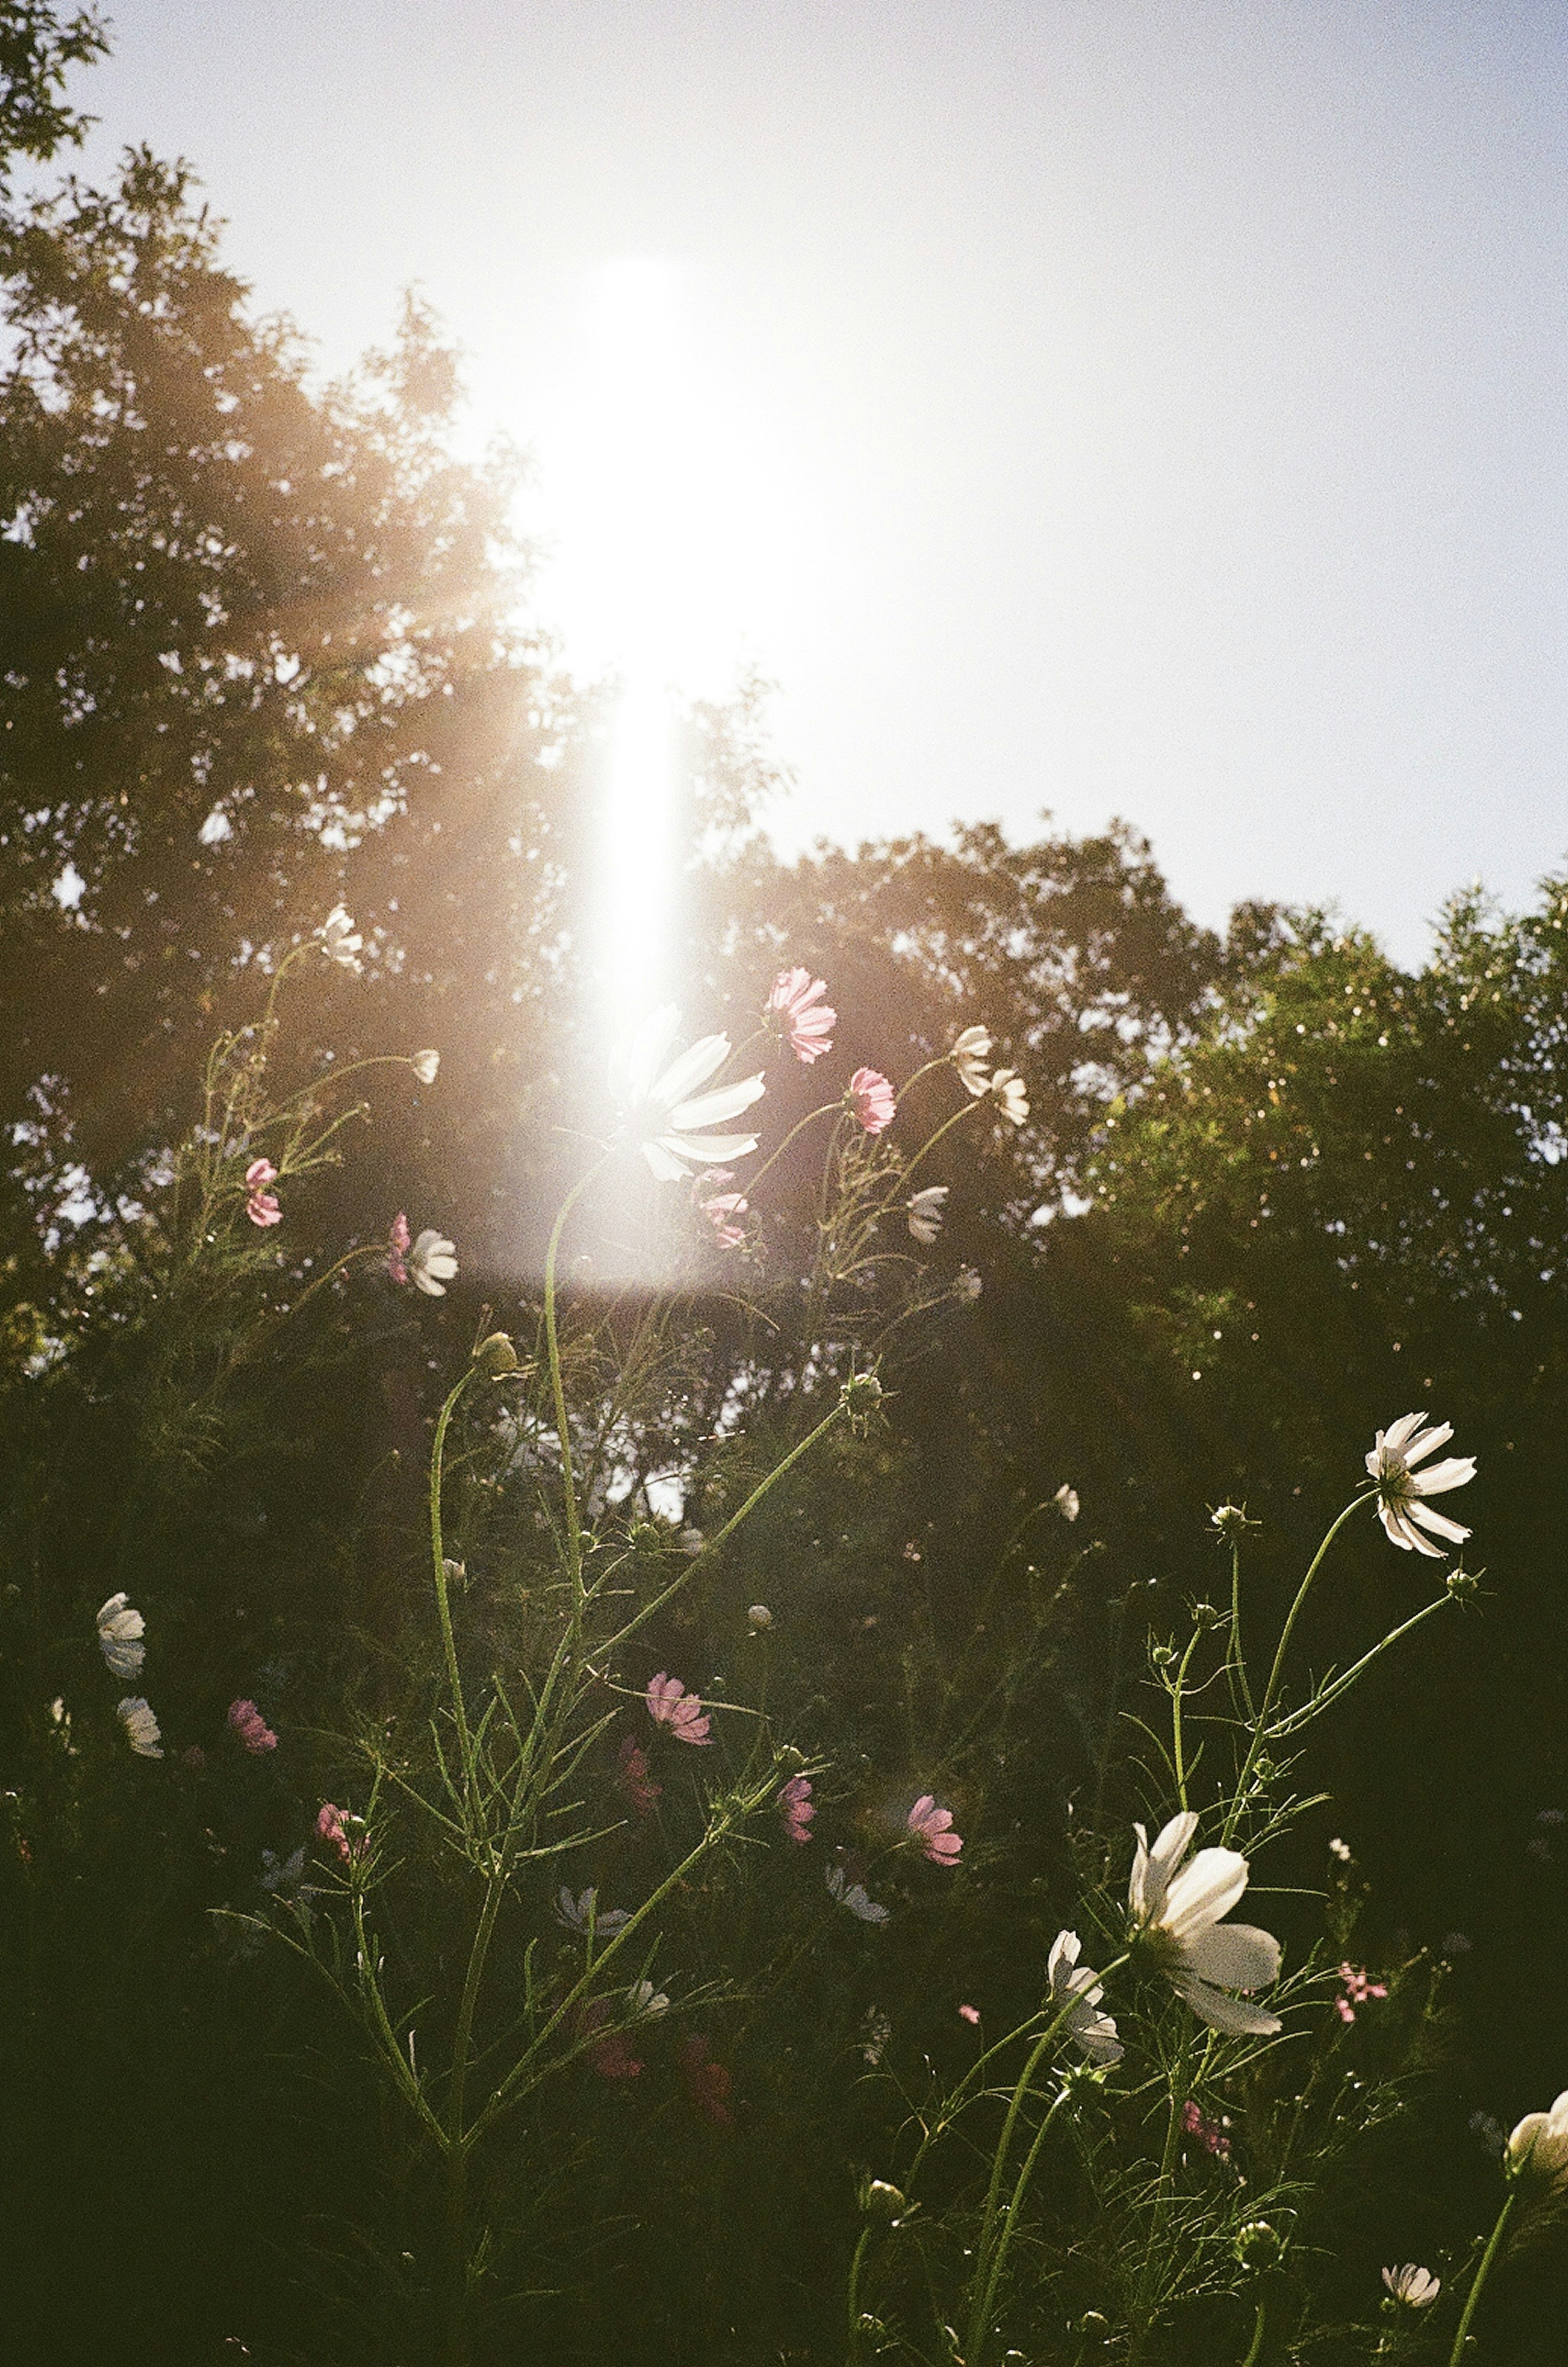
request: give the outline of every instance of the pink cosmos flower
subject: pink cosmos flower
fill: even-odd
[[[682,1682],[660,1671],[649,1682],[646,1697],[649,1713],[656,1724],[668,1727],[675,1739],[699,1747],[711,1747],[710,1720],[704,1713],[700,1697],[687,1693]]]
[[[1335,2000],[1336,2010],[1345,2025],[1352,2024],[1357,2019],[1355,2008],[1372,1999],[1385,1999],[1388,1994],[1386,1985],[1371,1981],[1364,1969],[1343,1964],[1338,1969],[1338,1976],[1345,1993]]]
[[[949,1866],[955,1862],[964,1845],[962,1838],[951,1829],[953,1821],[952,1811],[937,1807],[933,1795],[926,1795],[918,1799],[910,1810],[907,1820],[909,1832],[920,1840],[925,1855],[934,1863]]]
[[[389,1229],[387,1261],[387,1270],[394,1285],[406,1285],[409,1280],[406,1258],[412,1239],[405,1212],[399,1211]]]
[[[617,1784],[625,1798],[638,1816],[646,1818],[661,1794],[662,1786],[651,1780],[646,1753],[635,1738],[629,1736],[623,1740],[618,1756]]]
[[[787,1041],[799,1060],[807,1066],[831,1048],[831,1031],[836,1023],[836,1011],[818,1002],[827,990],[825,980],[812,980],[805,968],[795,967],[780,973],[769,994],[767,1011],[779,1018]]]
[[[263,1157],[253,1161],[245,1171],[244,1181],[248,1195],[245,1212],[252,1222],[265,1229],[281,1221],[281,1210],[276,1196],[266,1188],[276,1181],[278,1172],[271,1161]]]
[[[645,2063],[632,2053],[626,2031],[608,2031],[602,2036],[591,2036],[611,2018],[611,2001],[601,1998],[579,2007],[574,2019],[579,2033],[590,2040],[585,2051],[589,2064],[600,2077],[609,2079],[634,2078],[641,2074]]]
[[[1217,2158],[1228,2160],[1231,2149],[1230,2143],[1223,2125],[1205,2113],[1194,2100],[1189,2099],[1183,2107],[1181,2125],[1185,2133],[1195,2139],[1208,2151]]]
[[[252,1700],[241,1698],[232,1702],[228,1712],[228,1723],[246,1750],[253,1754],[261,1755],[276,1748],[278,1737],[265,1723],[255,1704]]]
[[[734,1220],[748,1211],[749,1204],[744,1195],[736,1192],[719,1193],[710,1191],[703,1197],[705,1188],[728,1183],[733,1180],[732,1170],[710,1169],[694,1179],[693,1189],[694,1204],[714,1227],[718,1247],[726,1250],[739,1246],[745,1240],[744,1228]]]
[[[855,1117],[868,1134],[878,1135],[890,1124],[896,1113],[897,1103],[894,1089],[886,1077],[863,1066],[852,1074],[848,1089],[849,1104]]]
[[[694,2034],[682,2039],[678,2049],[678,2060],[682,2077],[693,2104],[717,2127],[728,2128],[734,2124],[728,2100],[733,2083],[728,2067],[708,2058],[708,2041],[705,2035]]]
[[[351,1864],[355,1859],[365,1854],[367,1843],[363,1837],[351,1841],[344,1824],[344,1813],[330,1801],[322,1804],[316,1821],[316,1831],[319,1837],[333,1843],[344,1864]]]
[[[972,2004],[964,2003],[959,2006],[958,2010],[961,2017],[972,2026],[978,2026],[981,2018],[979,2011]]]
[[[809,1779],[798,1775],[789,1780],[782,1788],[779,1797],[779,1806],[786,1834],[795,1843],[803,1844],[811,1840],[810,1826],[817,1811],[811,1802],[812,1784]]]

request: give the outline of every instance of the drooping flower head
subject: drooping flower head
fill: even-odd
[[[700,1698],[688,1693],[681,1682],[661,1670],[649,1682],[646,1697],[648,1710],[655,1724],[668,1727],[674,1739],[698,1747],[711,1747],[710,1719],[704,1712]]]
[[[364,1835],[351,1840],[348,1830],[349,1814],[329,1801],[323,1803],[319,1812],[315,1828],[318,1837],[332,1843],[343,1863],[347,1866],[366,1855],[368,1844]]]
[[[1224,2124],[1208,2115],[1195,2100],[1189,2098],[1183,2106],[1181,2123],[1182,2130],[1212,2155],[1220,2159],[1230,2158],[1231,2146]]]
[[[941,1184],[925,1187],[914,1194],[908,1204],[908,1225],[910,1235],[922,1245],[930,1245],[937,1239],[944,1216],[944,1205],[951,1188]]]
[[[1366,1456],[1366,1468],[1376,1484],[1379,1516],[1388,1536],[1398,1547],[1441,1558],[1444,1548],[1432,1543],[1425,1531],[1461,1545],[1472,1532],[1432,1510],[1424,1499],[1464,1486],[1475,1476],[1474,1457],[1451,1457],[1418,1472],[1415,1467],[1452,1436],[1451,1424],[1442,1423],[1425,1430],[1425,1411],[1407,1414],[1376,1435],[1375,1444]]]
[[[949,1057],[965,1090],[975,1098],[980,1098],[989,1090],[990,1079],[987,1065],[993,1047],[993,1039],[987,1028],[977,1025],[964,1029],[955,1040]]]
[[[276,1749],[278,1737],[266,1725],[254,1701],[241,1697],[231,1704],[228,1713],[228,1723],[246,1750],[257,1756]]]
[[[648,1817],[660,1795],[663,1787],[651,1779],[647,1754],[634,1738],[627,1736],[621,1744],[617,1763],[617,1783],[624,1796],[638,1817]]]
[[[1414,2263],[1407,2263],[1400,2267],[1385,2267],[1382,2271],[1382,2278],[1389,2294],[1395,2303],[1413,2310],[1424,2309],[1435,2302],[1441,2289],[1441,2282],[1424,2267]]]
[[[1201,2020],[1227,2035],[1272,2034],[1282,2027],[1277,2016],[1228,1992],[1251,1992],[1274,1981],[1279,1972],[1280,1946],[1272,1936],[1258,1928],[1221,1922],[1247,1887],[1247,1859],[1229,1848],[1206,1848],[1182,1864],[1197,1829],[1198,1818],[1189,1810],[1169,1820],[1150,1848],[1143,1825],[1134,1826],[1138,1841],[1128,1890],[1131,1934],[1150,1953],[1176,1992]]]
[[[441,1235],[434,1228],[422,1229],[414,1241],[407,1261],[409,1275],[416,1288],[427,1296],[445,1296],[446,1284],[459,1272],[454,1243]]]
[[[589,1886],[574,1897],[569,1886],[562,1886],[558,1892],[555,1909],[558,1920],[568,1929],[580,1935],[596,1934],[604,1939],[614,1938],[631,1920],[629,1910],[598,1909],[596,1886]]]
[[[434,1084],[438,1072],[441,1056],[439,1048],[423,1048],[411,1057],[410,1065],[417,1081],[423,1086]]]
[[[341,903],[333,909],[317,934],[326,958],[353,974],[358,975],[363,968],[359,957],[364,943],[345,908]]]
[[[885,1130],[896,1116],[897,1099],[893,1086],[886,1075],[863,1066],[852,1074],[847,1090],[846,1100],[851,1112],[867,1134],[874,1136]]]
[[[131,1677],[140,1672],[145,1660],[144,1616],[130,1604],[123,1590],[109,1597],[97,1612],[96,1624],[100,1647],[110,1673],[118,1678]]]
[[[680,1024],[680,1011],[671,1003],[653,1012],[626,1046],[618,1047],[610,1063],[610,1086],[655,1177],[661,1182],[682,1182],[700,1168],[744,1156],[756,1149],[757,1136],[716,1134],[710,1130],[733,1119],[761,1097],[766,1088],[761,1073],[705,1093],[696,1092],[725,1064],[732,1048],[726,1033],[702,1037],[664,1067]]]
[[[244,1181],[247,1193],[245,1213],[252,1222],[261,1228],[267,1228],[281,1221],[281,1211],[277,1198],[267,1187],[276,1181],[278,1172],[274,1164],[264,1157],[259,1157],[249,1164],[245,1172]]]
[[[1067,2007],[1066,2030],[1092,2062],[1110,2065],[1120,2060],[1124,2051],[1117,2038],[1115,2019],[1098,2010],[1104,1988],[1096,1973],[1078,1963],[1081,1944],[1077,1934],[1066,1929],[1058,1933],[1048,1957],[1049,2010],[1055,2013]]]
[[[1549,2112],[1536,2112],[1527,2114],[1516,2126],[1506,2141],[1506,2165],[1511,2177],[1527,2175],[1543,2180],[1553,2193],[1568,2193],[1568,2090],[1557,2096]]]
[[[798,966],[779,973],[769,993],[766,1014],[777,1024],[798,1059],[808,1066],[831,1048],[831,1032],[836,1023],[836,1011],[819,1002],[827,990],[825,980],[812,980],[807,969]]]
[[[885,1906],[873,1901],[860,1882],[852,1880],[846,1867],[833,1863],[825,1870],[826,1886],[831,1897],[858,1920],[874,1925],[885,1923],[888,1919],[890,1910]]]
[[[387,1271],[393,1283],[400,1286],[406,1285],[409,1280],[407,1259],[412,1239],[406,1214],[400,1210],[394,1218],[388,1236]]]
[[[953,1811],[937,1806],[933,1795],[926,1795],[918,1798],[907,1816],[908,1831],[920,1842],[924,1853],[929,1860],[941,1865],[953,1865],[964,1847],[962,1837],[953,1831]]]
[[[1022,1079],[1014,1070],[998,1069],[989,1078],[988,1091],[998,1103],[999,1115],[1009,1124],[1015,1127],[1021,1127],[1028,1118],[1030,1106]]]
[[[816,1814],[811,1796],[813,1787],[810,1779],[797,1774],[784,1784],[779,1795],[779,1806],[786,1835],[795,1844],[805,1844],[811,1840],[811,1825]]]
[[[117,1706],[117,1713],[124,1726],[130,1747],[136,1755],[160,1760],[164,1756],[158,1722],[146,1698],[139,1696],[128,1696],[120,1700]]]

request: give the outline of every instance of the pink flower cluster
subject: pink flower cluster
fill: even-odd
[[[710,1721],[698,1696],[688,1693],[681,1682],[661,1670],[649,1682],[646,1696],[648,1710],[655,1724],[668,1727],[675,1740],[699,1747],[711,1746]]]
[[[825,980],[811,980],[807,969],[797,966],[780,973],[770,991],[766,1011],[779,1020],[787,1041],[798,1059],[807,1066],[831,1049],[831,1032],[836,1023],[836,1011],[818,1001],[827,991]]]
[[[745,1196],[739,1192],[719,1192],[708,1188],[733,1182],[733,1170],[711,1169],[697,1176],[692,1188],[694,1206],[713,1225],[718,1247],[728,1250],[741,1245],[745,1238],[744,1227],[735,1220],[748,1211],[749,1204]]]
[[[276,1196],[267,1188],[277,1180],[278,1172],[274,1164],[263,1156],[251,1162],[245,1172],[244,1180],[247,1195],[245,1212],[251,1221],[263,1229],[281,1222],[281,1209]]]
[[[955,1863],[964,1846],[963,1838],[952,1829],[953,1819],[952,1811],[937,1807],[933,1795],[926,1795],[919,1797],[909,1810],[907,1822],[909,1833],[920,1841],[924,1853],[931,1862],[943,1865],[951,1865]]]
[[[227,1715],[229,1725],[247,1751],[258,1756],[276,1749],[278,1738],[266,1725],[254,1701],[242,1698],[231,1702]]]
[[[811,1838],[810,1827],[817,1812],[811,1801],[812,1784],[809,1779],[797,1775],[784,1784],[779,1795],[780,1811],[787,1837],[796,1844],[806,1844]]]
[[[867,1134],[874,1136],[885,1130],[896,1115],[897,1097],[890,1081],[880,1072],[863,1066],[852,1075],[846,1097],[852,1114]]]
[[[1223,2124],[1205,2113],[1195,2100],[1189,2099],[1183,2106],[1181,2124],[1184,2133],[1194,2139],[1214,2157],[1228,2161],[1231,2150],[1230,2142]]]
[[[1342,1964],[1337,1971],[1344,1993],[1335,2000],[1336,2011],[1346,2025],[1352,2024],[1357,2019],[1356,2007],[1373,1999],[1382,1999],[1388,1995],[1386,1984],[1371,1981],[1364,1969]]]
[[[400,1286],[408,1285],[409,1276],[406,1259],[412,1240],[405,1212],[399,1211],[389,1229],[387,1260],[387,1270],[391,1280]]]

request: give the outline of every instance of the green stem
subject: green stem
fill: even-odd
[[[1500,2212],[1470,2290],[1450,2356],[1449,2367],[1461,2367],[1470,2328],[1482,2293],[1499,2252],[1507,2225],[1517,2202],[1518,2191],[1517,2187],[1510,2191]]]
[[[1227,1651],[1227,1663],[1239,1685],[1240,1695],[1249,1722],[1255,1720],[1256,1713],[1251,1693],[1241,1635],[1241,1580],[1239,1540],[1233,1536],[1231,1543],[1232,1575],[1231,1605],[1231,1620]],[[1235,1697],[1235,1688],[1233,1684],[1233,1704]]]
[[[861,2359],[859,2288],[862,2267],[873,2231],[869,2223],[862,2231],[852,2258],[848,2284],[848,2337],[847,2356],[850,2367],[858,2367]]]
[[[1338,1700],[1380,1657],[1436,1612],[1443,1610],[1453,1598],[1446,1593],[1434,1599],[1382,1639],[1340,1676],[1325,1685],[1319,1693],[1299,1709],[1277,1720],[1268,1730],[1268,1739],[1277,1739],[1295,1732]]]
[[[1200,1637],[1195,1633],[1190,1641],[1170,1687],[1172,1706],[1173,1763],[1180,1811],[1187,1812],[1189,1805],[1182,1728],[1182,1698],[1188,1670]]]
[[[1260,2301],[1257,2306],[1255,2324],[1252,2339],[1242,2367],[1257,2367],[1262,2354],[1262,2348],[1266,2327],[1266,2306]]]
[[[982,2352],[989,2334],[991,2317],[1000,2288],[1005,2263],[1021,2217],[1022,2205],[1039,2156],[1056,2112],[1066,2101],[1069,2091],[1066,2085],[1060,2089],[1045,2112],[1016,2180],[992,2263],[971,2329],[971,2347],[967,2354],[969,2367],[981,2367]]]
[[[1151,2216],[1149,2236],[1140,2276],[1135,2305],[1136,2316],[1129,2355],[1130,2367],[1142,2358],[1150,2326],[1149,2292],[1153,2278],[1154,2262],[1174,2176],[1182,2112],[1190,2090],[1192,2041],[1190,2036],[1183,2041],[1171,2086],[1168,2124]]]
[[[841,1101],[837,1100],[819,1106],[800,1119],[755,1172],[744,1180],[748,1196],[754,1195],[759,1184],[795,1139],[815,1119],[841,1108]]]
[[[920,1149],[910,1159],[898,1176],[897,1183],[901,1191],[917,1168],[945,1135],[976,1110],[984,1106],[987,1096],[970,1100],[933,1131]],[[891,1195],[878,1204],[884,1210],[891,1204]]]
[[[471,2353],[471,2327],[468,2304],[468,2162],[466,2150],[458,2147],[447,2156],[445,2235],[446,2294],[446,2357],[448,2367],[469,2367]]]
[[[1276,1699],[1287,1652],[1297,1621],[1332,1543],[1349,1518],[1371,1499],[1371,1491],[1366,1491],[1353,1498],[1331,1524],[1302,1581],[1282,1628],[1265,1692],[1222,1836],[1222,1845],[1228,1845],[1244,1811],[1248,1783],[1261,1751],[1267,1725]]]
[[[581,1535],[575,1487],[570,1430],[558,1343],[556,1274],[558,1251],[567,1219],[577,1200],[608,1161],[601,1160],[581,1178],[567,1195],[558,1211],[549,1238],[544,1275],[544,1308],[546,1337],[554,1410],[561,1461],[569,1568],[572,1603],[571,1620],[574,1648],[580,1636],[583,1609]]]
[[[445,1442],[451,1417],[476,1368],[470,1366],[448,1395],[438,1417],[432,1452],[430,1491],[431,1530],[434,1584],[448,1682],[452,1694],[464,1766],[466,1794],[471,1782],[471,1748],[451,1615],[444,1549],[442,1517],[443,1465]]]

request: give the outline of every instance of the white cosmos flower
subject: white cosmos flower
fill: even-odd
[[[705,1093],[696,1092],[723,1066],[732,1049],[727,1034],[703,1036],[664,1067],[681,1021],[677,1007],[670,1003],[649,1014],[627,1044],[618,1047],[610,1062],[609,1081],[612,1093],[627,1114],[651,1172],[661,1182],[681,1182],[705,1166],[723,1165],[757,1149],[756,1135],[716,1134],[710,1130],[735,1118],[761,1096],[765,1089],[761,1073]]]
[[[1150,1942],[1171,1986],[1199,2018],[1227,2035],[1270,2035],[1281,2029],[1279,2017],[1228,1992],[1251,1992],[1272,1982],[1279,1973],[1280,1942],[1260,1928],[1221,1923],[1247,1888],[1249,1868],[1245,1856],[1227,1848],[1205,1848],[1182,1865],[1197,1828],[1198,1817],[1189,1810],[1168,1821],[1150,1849],[1144,1826],[1134,1825],[1138,1843],[1128,1889],[1131,1929]]]
[[[634,2020],[651,2021],[662,2018],[669,2010],[670,1999],[667,1994],[656,1989],[652,1982],[645,1978],[634,1984],[627,1993],[627,2004]]]
[[[1080,1500],[1075,1488],[1069,1483],[1063,1483],[1054,1494],[1052,1501],[1063,1518],[1069,1523],[1076,1522],[1080,1512]]]
[[[929,1245],[936,1240],[944,1216],[944,1204],[951,1188],[944,1185],[932,1185],[918,1191],[908,1205],[908,1233],[920,1244]]]
[[[1441,1558],[1443,1549],[1421,1533],[1426,1530],[1454,1543],[1463,1544],[1472,1532],[1433,1511],[1423,1499],[1460,1488],[1475,1477],[1474,1457],[1451,1457],[1418,1472],[1413,1467],[1452,1437],[1452,1426],[1445,1422],[1425,1430],[1425,1411],[1407,1414],[1376,1435],[1376,1443],[1366,1457],[1366,1467],[1376,1484],[1380,1517],[1390,1540],[1402,1548]]]
[[[1030,1107],[1025,1086],[1021,1078],[1014,1070],[999,1069],[991,1075],[988,1090],[998,1102],[1000,1116],[1014,1127],[1021,1127],[1028,1117]]]
[[[993,1037],[985,1026],[976,1025],[966,1028],[956,1038],[949,1057],[965,1089],[973,1097],[979,1098],[989,1090],[990,1078],[986,1065],[993,1047]]]
[[[1077,1964],[1081,1944],[1077,1934],[1065,1929],[1057,1934],[1047,1961],[1051,2007],[1058,2011],[1072,1999],[1065,2028],[1091,2061],[1111,2066],[1121,2059],[1124,2051],[1117,2038],[1115,2019],[1098,2010],[1104,1988],[1095,1972]]]
[[[1508,2135],[1506,2163],[1511,2176],[1528,2174],[1545,2180],[1554,2192],[1568,2191],[1568,2090],[1558,2096],[1549,2111],[1528,2113]]]
[[[118,1704],[118,1714],[124,1726],[131,1750],[138,1755],[156,1759],[164,1758],[159,1724],[146,1698],[128,1695]]]
[[[592,1886],[574,1898],[568,1886],[563,1886],[558,1892],[556,1909],[558,1919],[569,1929],[584,1936],[592,1931],[601,1938],[611,1939],[631,1920],[630,1914],[625,1910],[596,1910],[597,1889]]]
[[[420,1232],[408,1254],[407,1263],[410,1278],[418,1289],[429,1296],[446,1296],[446,1284],[457,1275],[459,1269],[454,1244],[434,1229],[425,1229]]]
[[[333,909],[318,933],[324,952],[329,959],[354,974],[359,974],[363,967],[358,957],[364,943],[345,908],[341,903]]]
[[[826,1886],[834,1899],[844,1906],[857,1919],[871,1924],[882,1924],[889,1919],[889,1908],[871,1900],[863,1885],[850,1882],[842,1866],[834,1863],[825,1870]]]
[[[142,1614],[130,1605],[123,1590],[109,1597],[97,1612],[96,1623],[99,1642],[107,1664],[112,1675],[120,1678],[132,1677],[141,1671],[145,1659],[144,1633],[145,1624]]]
[[[438,1072],[441,1056],[437,1048],[424,1048],[411,1057],[410,1065],[418,1082],[426,1086],[433,1084]]]
[[[1440,2282],[1424,2267],[1412,2263],[1407,2263],[1398,2268],[1385,2267],[1382,2272],[1382,2281],[1389,2293],[1396,2301],[1414,2310],[1424,2309],[1435,2302],[1440,2291]]]

